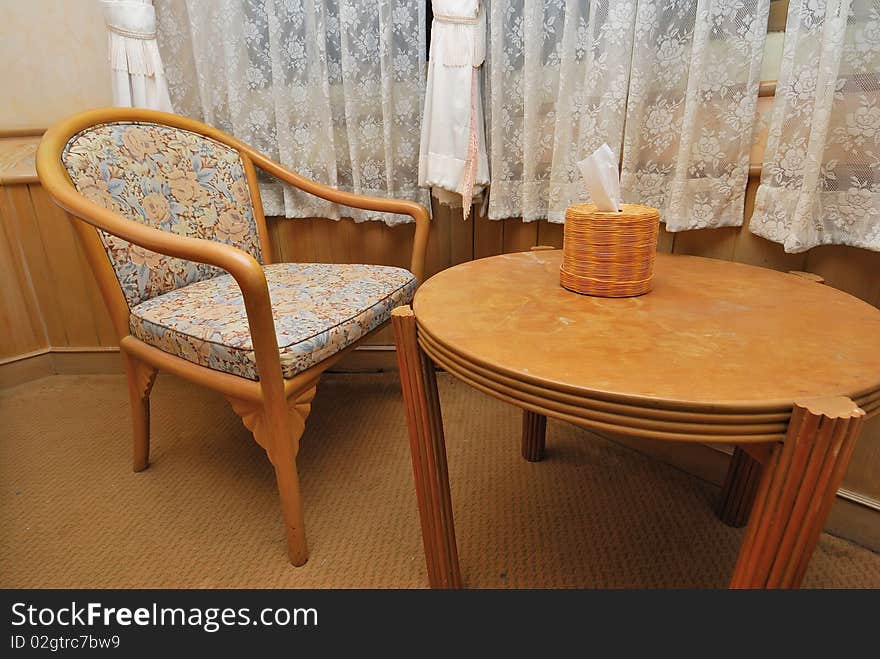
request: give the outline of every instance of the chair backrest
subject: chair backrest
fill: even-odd
[[[62,153],[62,162],[78,192],[90,200],[130,219],[175,234],[222,242],[242,249],[263,262],[249,186],[239,151],[210,138],[181,128],[151,122],[119,121],[90,126],[69,139]],[[211,278],[221,273],[218,268],[155,253],[99,230],[102,241],[129,306],[195,282]]]

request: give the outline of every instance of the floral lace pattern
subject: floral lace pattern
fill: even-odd
[[[426,83],[426,3],[421,0],[384,0],[363,3],[357,0],[291,0],[191,2],[184,0],[154,0],[158,25],[158,40],[175,111],[202,120],[226,131],[303,175],[339,189],[367,195],[410,199],[429,205],[428,191],[418,187],[418,155],[421,117]],[[343,208],[270,179],[260,184],[266,214],[291,217],[353,217],[356,221],[376,219],[392,224],[412,221],[408,216]]]
[[[671,0],[667,2],[639,2],[635,25],[632,68],[623,151],[621,189],[624,200],[658,207],[669,231],[742,225],[751,143],[770,0],[711,1]]]
[[[523,217],[526,221],[546,218],[555,222],[563,222],[565,210],[570,204],[589,200],[576,163],[606,142],[619,155],[623,136],[636,1],[604,0],[573,2],[562,0],[489,0],[488,5],[488,37],[486,86],[491,184],[489,218]]]
[[[624,200],[656,206],[670,231],[741,224],[769,0],[640,2],[636,0],[596,0],[588,3],[561,0],[490,0],[489,9],[488,81],[491,181],[489,218],[519,217],[563,222],[566,206],[590,200],[576,164],[605,142],[623,159],[621,182]]]
[[[417,283],[410,272],[401,268],[369,265],[304,264],[284,263],[265,266],[264,270],[269,288],[283,375],[289,378],[347,347],[387,320],[394,307],[411,302]],[[132,335],[149,344],[197,364],[254,380],[259,379],[247,318],[240,289],[230,275],[224,275],[209,280],[201,281],[143,302],[131,309],[130,328]]]
[[[175,234],[223,242],[243,249],[261,261],[258,233],[254,221],[249,189],[238,152],[209,138],[184,130],[156,124],[119,122],[91,127],[70,139],[61,157],[75,187],[86,198],[127,218]],[[159,254],[132,244],[114,235],[99,232],[129,306],[192,283],[215,277],[223,272],[215,267]]]
[[[750,228],[755,234],[783,244],[786,252],[801,252],[821,244],[842,244],[880,251],[880,46],[880,4],[873,0],[790,0],[782,64],[761,178]]]

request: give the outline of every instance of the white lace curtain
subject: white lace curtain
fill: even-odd
[[[491,186],[489,218],[519,217],[562,222],[567,205],[589,200],[575,163],[607,141],[618,156],[623,152],[622,188],[625,200],[636,200],[659,207],[669,230],[741,224],[749,152],[769,0],[699,0],[641,1],[490,0],[489,95]]]
[[[159,43],[176,112],[198,118],[227,131],[306,176],[346,191],[429,202],[427,191],[417,188],[419,132],[425,84],[425,3],[421,0],[155,0],[159,29]],[[261,186],[266,214],[293,217],[352,217],[356,220],[381,219],[393,225],[409,218],[339,207],[278,183],[264,181]]]
[[[784,51],[761,180],[750,228],[756,234],[783,244],[787,252],[800,252],[821,244],[845,244],[880,251],[880,4],[875,0],[790,0]]]
[[[546,218],[561,223],[567,205],[585,200],[585,188],[575,163],[606,142],[619,154],[622,141],[631,55],[635,1],[597,0],[571,3],[565,0],[490,0],[487,68],[487,112],[489,129],[491,186],[488,212],[491,219],[521,217],[527,221]]]
[[[484,77],[491,181],[489,217],[562,220],[566,206],[588,198],[575,163],[606,141],[621,156],[623,198],[658,206],[669,231],[741,224],[769,0],[487,0],[488,43]],[[418,148],[425,84],[425,2],[421,0],[156,0],[159,40],[175,110],[224,128],[308,176],[347,191],[428,201],[428,191],[418,188]],[[797,252],[826,242],[880,249],[880,8],[876,0],[791,0],[781,75],[752,230]],[[267,214],[339,217],[340,208],[268,181],[263,193]],[[405,220],[344,209],[356,219]]]
[[[621,184],[623,198],[658,207],[669,231],[741,225],[765,35],[770,0],[673,0],[662,3],[652,0],[643,0],[638,3],[622,165]]]
[[[151,0],[102,0],[101,4],[108,34],[108,49],[111,72],[113,101],[115,106],[148,108],[169,112],[173,112],[157,42],[155,11]]]

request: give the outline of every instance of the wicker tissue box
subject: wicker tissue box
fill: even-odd
[[[560,271],[560,283],[564,288],[582,294],[605,297],[628,297],[641,295],[651,290],[659,227],[659,212],[655,208],[634,204],[622,204],[620,212],[598,211],[593,204],[579,204],[568,207],[565,217],[562,265]]]

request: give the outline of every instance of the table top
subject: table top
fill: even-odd
[[[790,274],[732,262],[690,256],[657,254],[653,291],[634,298],[601,298],[575,294],[559,286],[560,250],[508,254],[465,263],[436,274],[419,288],[413,305],[420,332],[431,345],[459,362],[479,365],[482,373],[500,373],[510,380],[594,398],[652,407],[742,410],[778,409],[807,398],[842,395],[876,404],[880,390],[880,310],[839,290]]]

